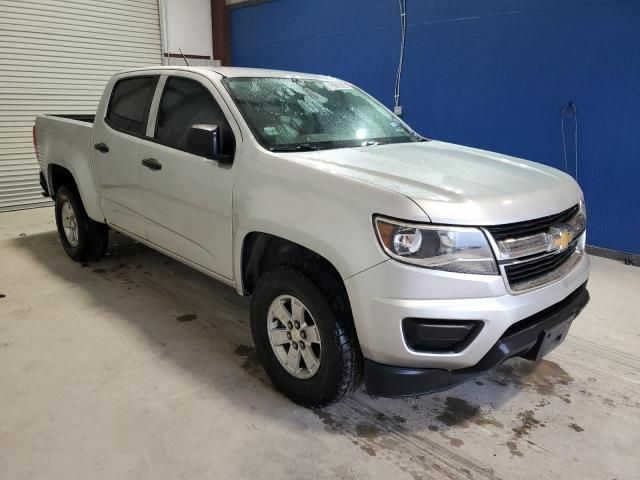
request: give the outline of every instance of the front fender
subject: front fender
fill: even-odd
[[[243,291],[242,278],[242,258],[243,244],[247,235],[252,232],[267,233],[299,244],[325,258],[335,267],[344,280],[387,259],[380,248],[373,229],[372,217],[375,213],[419,221],[429,220],[426,214],[410,199],[392,191],[321,168],[311,160],[297,159],[287,154],[279,155],[258,151],[252,153],[251,157],[240,159],[239,170],[234,188],[234,276],[239,294]]]

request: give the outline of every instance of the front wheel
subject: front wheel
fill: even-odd
[[[263,274],[255,289],[251,304],[251,322],[252,334],[257,353],[268,375],[275,386],[296,403],[308,407],[322,407],[336,402],[357,388],[361,378],[362,360],[351,322],[344,312],[335,312],[328,297],[308,276],[290,267],[280,267]]]
[[[58,233],[63,247],[67,254],[75,261],[97,260],[106,252],[108,245],[108,227],[104,224],[96,222],[89,218],[83,206],[77,190],[68,186],[63,186],[56,192],[55,205],[55,215]]]

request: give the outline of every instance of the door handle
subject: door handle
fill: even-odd
[[[106,153],[109,152],[109,147],[104,143],[99,143],[94,145],[94,148],[102,153]]]
[[[160,170],[162,169],[162,165],[154,158],[146,158],[141,161],[142,165],[150,169],[155,171]]]

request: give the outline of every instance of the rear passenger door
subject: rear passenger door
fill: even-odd
[[[92,143],[96,182],[100,194],[103,211],[108,223],[143,238],[147,238],[146,225],[142,211],[143,198],[140,186],[140,166],[138,161],[141,139],[145,133],[151,103],[159,77],[158,75],[142,75],[119,78],[114,84],[105,114],[95,120]]]
[[[154,104],[146,139],[142,141],[139,158],[141,184],[144,194],[144,215],[147,220],[148,240],[157,245],[208,270],[216,273],[228,279],[232,279],[232,193],[235,170],[235,163],[225,164],[188,152],[185,143],[188,128],[195,124],[218,125],[220,129],[232,134],[236,144],[236,158],[240,144],[239,130],[229,111],[209,79],[198,74],[184,73],[179,76],[163,77]]]

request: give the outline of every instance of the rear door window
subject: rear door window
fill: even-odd
[[[127,78],[118,81],[114,86],[106,118],[108,124],[117,130],[138,136],[143,136],[145,133],[147,120],[150,106],[158,79],[157,75]]]
[[[177,149],[185,150],[185,142],[187,133],[190,127],[197,124],[216,125],[224,132],[228,131],[230,127],[220,107],[211,94],[202,84],[194,80],[178,77],[170,77],[166,83],[158,111],[155,137],[158,142]]]

